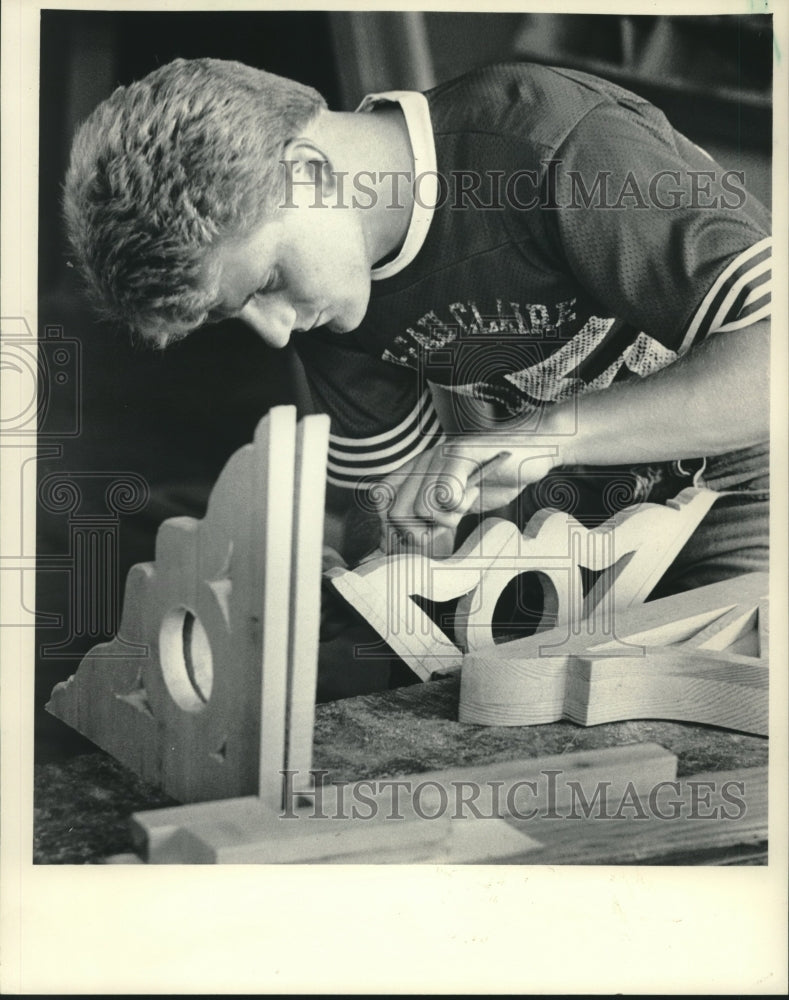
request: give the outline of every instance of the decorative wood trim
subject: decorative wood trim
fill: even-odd
[[[275,407],[259,422],[253,442],[231,456],[212,491],[204,519],[170,518],[158,530],[155,562],[135,565],[128,574],[121,625],[115,640],[92,648],[70,680],[55,686],[47,709],[143,777],[183,803],[255,794],[270,811],[281,808],[283,782],[281,772],[289,760],[309,770],[319,621],[320,563],[328,417],[308,415],[297,428],[294,407]],[[299,614],[298,630],[291,629],[292,613]]]
[[[337,591],[357,610],[423,681],[435,674],[457,672],[463,651],[470,652],[492,645],[495,608],[507,584],[522,573],[539,572],[546,598],[538,631],[553,627],[565,629],[594,613],[607,616],[644,601],[718,497],[712,490],[688,488],[665,505],[642,503],[625,509],[594,529],[588,529],[567,513],[547,509],[537,512],[521,534],[514,523],[491,517],[481,523],[454,556],[440,560],[415,552],[372,560],[353,570],[337,568],[329,574]],[[413,601],[414,596],[440,602],[460,597],[455,620],[457,647],[439,626]],[[584,596],[581,566],[602,572],[589,594]]]
[[[546,723],[565,718],[582,725],[637,718],[656,718],[699,722],[766,735],[768,723],[768,677],[766,656],[732,652],[730,647],[757,649],[757,631],[768,591],[768,575],[749,574],[618,612],[610,623],[599,614],[583,621],[576,630],[559,629],[471,653],[463,659],[459,720],[489,725],[520,725]]]

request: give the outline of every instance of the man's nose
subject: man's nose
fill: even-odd
[[[248,302],[239,313],[239,317],[270,346],[277,348],[285,346],[289,340],[297,318],[295,310],[284,300],[279,297],[273,297],[264,301],[253,299]]]

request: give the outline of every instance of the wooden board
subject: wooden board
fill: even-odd
[[[768,719],[768,667],[761,648],[759,617],[767,610],[768,574],[749,574],[626,610],[609,618],[596,613],[574,630],[558,629],[467,655],[462,666],[459,720],[490,725],[522,725],[552,722],[564,717],[583,726],[634,718],[657,718],[699,722],[766,735]],[[755,655],[731,652],[729,648],[752,649]]]
[[[484,862],[508,858],[541,846],[526,831],[513,828],[513,821],[528,816],[559,817],[603,796],[614,802],[629,797],[646,797],[676,777],[676,756],[656,744],[634,744],[488,765],[322,787],[312,796],[291,799],[277,816],[252,797],[134,814],[133,821],[136,847],[149,863],[368,863],[435,861],[450,863]]]
[[[438,673],[457,672],[463,654],[492,644],[496,608],[503,591],[514,578],[525,573],[538,573],[545,599],[538,631],[554,626],[567,627],[597,611],[610,614],[644,601],[717,498],[714,491],[688,488],[666,504],[641,504],[625,509],[595,529],[587,529],[569,514],[546,509],[537,513],[521,533],[513,523],[490,517],[481,524],[453,557],[436,559],[414,552],[375,559],[353,570],[338,568],[330,574],[335,588],[368,622],[423,681]],[[415,597],[437,602],[460,598],[455,623],[458,647],[415,601]],[[589,593],[584,595],[582,567],[600,573]]]
[[[607,796],[608,820],[596,812],[587,816],[579,795],[574,811],[565,807],[555,815],[546,813],[530,821],[500,820],[442,826],[432,845],[428,838],[440,828],[420,831],[425,840],[412,842],[411,849],[389,841],[392,854],[401,849],[394,861],[458,864],[561,864],[718,865],[767,863],[767,768],[758,767],[705,773],[655,786],[645,796]],[[143,864],[139,854],[121,854],[104,859],[105,864]],[[350,858],[323,858],[321,863],[370,861],[358,854]],[[172,839],[173,861],[178,861],[179,839]],[[205,860],[211,858],[203,847]]]
[[[504,863],[610,865],[685,865],[729,864],[752,860],[766,864],[768,831],[768,768],[747,768],[735,770],[699,773],[656,786],[646,796],[609,796],[605,814],[597,806],[587,817],[579,800],[575,813],[542,818],[539,823],[513,820],[513,825],[538,843],[519,857],[501,859]]]
[[[163,522],[157,536],[155,562],[134,566],[128,574],[121,625],[116,639],[91,649],[72,678],[54,689],[47,709],[140,775],[180,801],[190,802],[257,794],[270,809],[280,808],[285,760],[309,760],[311,736],[306,746],[305,702],[314,703],[314,664],[307,663],[317,646],[319,615],[320,544],[314,554],[315,537],[320,538],[324,507],[318,503],[308,517],[310,496],[301,507],[297,497],[295,549],[293,534],[295,480],[311,489],[325,472],[326,417],[309,417],[301,423],[299,461],[312,463],[310,469],[296,471],[296,423],[294,407],[274,407],[258,425],[253,443],[233,454],[213,488],[204,519],[176,518]],[[291,641],[291,599],[297,604],[304,631]],[[286,724],[288,704],[296,714],[286,758]],[[294,558],[306,576],[291,588],[291,568]]]

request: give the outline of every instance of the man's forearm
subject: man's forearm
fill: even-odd
[[[551,440],[559,446],[560,464],[614,465],[694,457],[728,452],[766,440],[769,434],[769,323],[765,321],[743,330],[717,334],[663,370],[641,380],[619,384],[556,406],[547,415],[537,439]]]
[[[530,483],[540,480],[555,466],[584,465],[625,465],[722,454],[765,441],[769,434],[769,326],[765,323],[739,331],[717,334],[666,368],[643,379],[622,383],[547,409],[538,430],[528,430],[517,419],[491,433],[450,436],[446,442],[423,453],[398,472],[396,501],[387,515],[388,524],[415,537],[414,524],[456,528],[464,513],[495,510],[515,499]]]

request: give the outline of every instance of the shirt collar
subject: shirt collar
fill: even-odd
[[[369,111],[380,103],[395,103],[399,105],[404,115],[412,151],[415,173],[413,210],[407,233],[400,251],[395,258],[371,270],[372,280],[381,280],[394,276],[410,264],[415,258],[424,244],[433,216],[438,197],[435,144],[427,99],[423,94],[415,91],[389,91],[367,95],[356,110],[360,112]]]

